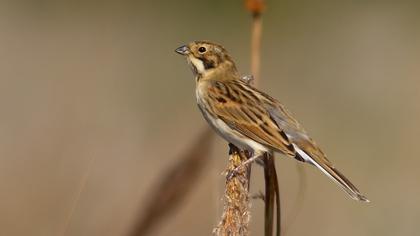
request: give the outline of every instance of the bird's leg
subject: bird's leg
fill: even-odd
[[[227,179],[229,180],[231,179],[239,173],[240,169],[245,167],[255,161],[259,158],[263,156],[263,154],[259,153],[254,153],[254,155],[245,161],[243,162],[238,166],[232,170],[227,174]]]

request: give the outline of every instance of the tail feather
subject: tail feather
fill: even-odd
[[[304,161],[312,164],[318,168],[325,174],[341,187],[352,199],[365,202],[369,202],[369,200],[363,195],[360,192],[347,178],[330,164],[330,163],[319,161],[309,155],[303,150],[297,146],[295,145],[294,145],[297,153]]]

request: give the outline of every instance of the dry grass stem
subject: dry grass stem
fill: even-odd
[[[249,230],[248,228],[250,220],[250,214],[249,210],[250,206],[249,195],[249,185],[250,167],[241,167],[238,173],[230,179],[226,179],[226,183],[224,199],[224,209],[221,221],[214,230],[214,234],[218,236],[244,236],[249,235]],[[246,154],[230,143],[230,152],[227,170],[229,172],[240,166],[243,161],[247,160]]]

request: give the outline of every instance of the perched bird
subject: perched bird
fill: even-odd
[[[260,157],[266,152],[277,152],[315,166],[340,186],[352,199],[368,202],[369,200],[342,174],[336,169],[317,145],[308,135],[304,128],[294,119],[288,110],[278,101],[265,93],[260,91],[241,78],[233,60],[226,50],[220,45],[206,41],[196,41],[180,47],[174,51],[185,56],[191,67],[196,80],[196,97],[198,106],[207,122],[212,126],[219,135],[229,142],[244,150],[250,151],[253,155],[244,164],[248,164]]]

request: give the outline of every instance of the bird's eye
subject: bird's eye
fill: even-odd
[[[206,52],[206,48],[204,47],[199,47],[198,51],[201,53],[202,53]]]

